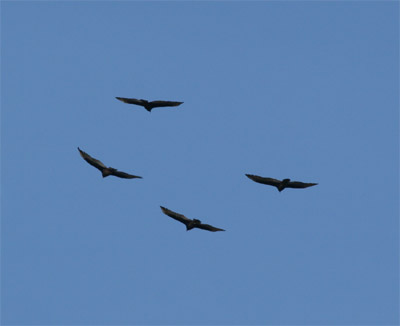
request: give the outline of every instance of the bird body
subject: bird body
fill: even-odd
[[[220,231],[226,231],[223,229],[217,228],[207,224],[203,224],[200,220],[196,219],[190,219],[183,215],[170,210],[164,207],[160,206],[160,207],[164,214],[186,225],[186,230],[188,231],[194,228],[197,228],[213,232]]]
[[[288,179],[279,180],[271,178],[258,176],[256,175],[246,174],[247,177],[256,182],[259,183],[267,185],[275,186],[278,190],[280,192],[284,190],[286,188],[303,188],[312,187],[310,186],[318,185],[318,183],[305,183],[297,181],[292,181]]]
[[[85,152],[83,151],[78,147],[79,152],[83,159],[88,163],[96,168],[101,171],[103,178],[104,178],[111,175],[121,178],[129,179],[138,178],[142,178],[142,177],[134,175],[129,174],[118,170],[114,168],[105,166],[102,162],[96,159],[95,159]]]
[[[158,107],[175,107],[180,105],[184,102],[170,101],[163,101],[159,100],[153,101],[148,101],[144,99],[126,98],[120,97],[116,97],[116,99],[128,104],[132,104],[142,106],[148,111],[151,112],[152,109]]]
[[[105,168],[102,170],[101,171],[103,178],[113,174],[114,171],[112,171],[116,169]]]

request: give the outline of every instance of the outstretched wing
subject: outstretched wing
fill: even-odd
[[[83,151],[78,147],[79,152],[83,159],[91,165],[95,167],[101,171],[103,171],[103,169],[107,168],[102,162],[96,159],[95,159],[85,152]]]
[[[278,186],[281,182],[281,181],[276,179],[263,177],[255,175],[247,174],[246,175],[247,177],[254,181],[258,183],[274,186]]]
[[[143,106],[144,106],[145,103],[141,100],[132,98],[127,98],[117,97],[115,98],[125,103],[138,105]]]
[[[179,214],[168,209],[164,207],[160,206],[160,207],[163,212],[163,213],[172,218],[186,225],[193,221],[192,220],[188,218],[181,214]]]
[[[220,231],[226,231],[223,229],[217,228],[213,226],[206,224],[201,223],[201,224],[194,226],[201,229],[206,230],[213,232]]]
[[[121,171],[115,170],[117,171],[113,171],[112,170],[111,175],[113,175],[117,177],[128,179],[139,178],[143,178],[140,176],[132,175]]]
[[[159,107],[175,107],[180,105],[185,102],[169,101],[163,101],[157,100],[159,101],[153,101],[149,102],[152,108]]]
[[[297,181],[292,181],[288,183],[286,187],[289,188],[305,188],[313,186],[318,185],[318,183],[305,183]]]

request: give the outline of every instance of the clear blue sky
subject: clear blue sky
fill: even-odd
[[[387,325],[399,324],[399,7],[398,1],[310,2],[111,2],[1,1],[1,321],[3,325],[105,324],[110,325],[160,324]],[[78,146],[106,164],[143,177],[140,181],[104,178],[78,155]],[[274,188],[257,184],[246,178],[245,173],[320,183],[305,190],[286,189],[281,194]],[[194,230],[187,232],[184,226],[161,213],[160,205],[227,230],[216,233]],[[116,101],[115,96],[184,101],[179,108],[156,109],[152,112]]]

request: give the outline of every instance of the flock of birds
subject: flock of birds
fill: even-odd
[[[297,181],[292,181],[289,179],[278,180],[273,178],[263,177],[250,174],[246,174],[247,177],[256,182],[261,184],[273,186],[277,188],[279,192],[280,192],[286,188],[306,188],[317,185],[317,183],[305,183]],[[101,171],[103,178],[112,175],[121,178],[127,179],[142,178],[142,177],[123,172],[111,167],[108,167],[99,160],[92,157],[78,147],[78,150],[83,159],[88,163]],[[187,231],[197,228],[213,232],[226,230],[219,228],[203,223],[197,219],[190,219],[183,215],[168,209],[164,207],[160,206],[163,213],[172,218],[184,224],[185,224]],[[142,99],[115,97],[119,100],[125,103],[143,106],[147,111],[151,112],[151,110],[157,107],[175,107],[183,104],[183,102],[171,101],[149,101]]]

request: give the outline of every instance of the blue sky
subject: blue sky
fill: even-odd
[[[2,1],[1,8],[1,322],[5,325],[90,325],[182,324],[360,325],[398,325],[399,321],[399,3],[393,1],[311,2],[98,2]],[[288,189],[280,193],[274,188],[257,184],[246,178],[245,173],[319,183],[314,187],[302,190]],[[139,180],[105,179],[79,156],[77,146],[104,163],[144,178]],[[160,205],[228,231],[213,233],[197,230],[186,232],[184,226],[161,213]],[[151,112],[117,101],[114,96],[184,101],[179,108],[155,109]]]

